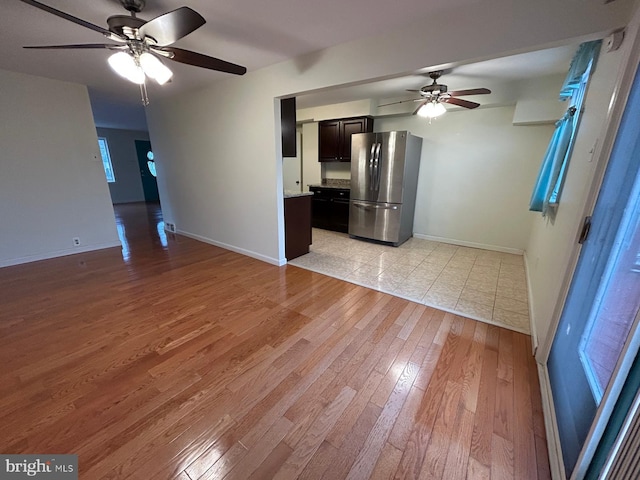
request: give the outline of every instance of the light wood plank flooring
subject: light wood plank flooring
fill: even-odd
[[[177,235],[158,236],[159,213],[142,205],[118,206],[118,220],[127,236],[126,261],[118,248],[0,269],[0,423],[0,451],[4,453],[77,453],[81,479],[270,479],[274,478],[329,479],[538,479],[550,478],[537,372],[526,335],[465,318],[293,266],[277,267]]]

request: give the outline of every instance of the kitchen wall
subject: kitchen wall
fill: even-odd
[[[324,120],[372,115],[376,109],[371,100],[358,100],[340,103],[307,108],[300,108],[296,110],[296,121],[301,123],[314,122],[318,122]]]
[[[550,328],[553,322],[554,312],[564,300],[564,285],[567,277],[571,275],[577,252],[577,240],[589,194],[589,188],[593,182],[599,162],[594,161],[593,154],[604,134],[607,124],[607,118],[618,77],[624,70],[625,49],[630,46],[628,41],[619,51],[609,52],[603,47],[589,86],[579,127],[557,214],[554,219],[549,217],[544,218],[538,213],[532,213],[532,228],[530,238],[526,248],[526,255],[530,285],[531,311],[534,324],[537,330],[537,337],[541,345],[548,343],[554,333]]]
[[[0,221],[2,228],[0,239],[0,267],[96,249],[120,245],[116,229],[114,215],[97,142],[97,137],[86,87],[80,85],[0,70],[0,146]],[[78,237],[82,243],[77,248],[73,246],[73,237]]]
[[[602,34],[627,23],[634,2],[622,0],[606,5],[599,2],[581,2],[578,8],[572,3],[543,0],[534,3],[491,0],[490,6],[484,2],[464,5],[446,4],[438,13],[397,30],[335,46],[322,51],[225,80],[200,90],[152,102],[147,111],[150,138],[159,157],[160,195],[166,220],[175,223],[180,231],[197,238],[277,264],[285,263],[281,163],[280,158],[279,97],[335,86],[402,74],[433,65],[490,58],[576,40],[580,36]],[[424,48],[432,43],[438,37],[438,48]]]
[[[296,153],[294,157],[283,157],[283,187],[285,192],[289,191],[298,192],[302,191],[302,126],[296,126]]]
[[[418,116],[376,119],[374,125],[375,131],[406,130],[423,138],[423,143],[414,226],[416,236],[450,243],[517,253],[522,253],[527,245],[531,227],[531,218],[528,207],[531,190],[553,129],[553,125],[513,126],[514,106],[500,107],[450,111],[431,122]]]
[[[318,161],[319,135],[317,122],[310,122],[302,124],[302,183],[304,192],[309,192],[309,184],[320,184],[322,179],[321,163]]]
[[[97,132],[98,136],[107,138],[112,164],[114,171],[116,182],[108,184],[111,198],[113,204],[132,202],[140,202],[145,201],[137,155],[135,140],[149,140],[149,132],[106,128],[97,128]]]
[[[322,179],[350,179],[351,173],[351,164],[342,162],[322,162],[321,166],[322,174]]]

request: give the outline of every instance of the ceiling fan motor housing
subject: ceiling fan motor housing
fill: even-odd
[[[146,0],[120,0],[120,2],[125,9],[131,12],[135,13],[139,13],[144,9]]]
[[[146,23],[144,20],[136,17],[125,15],[114,15],[107,19],[109,30],[119,35],[123,35],[130,39],[135,38],[135,33],[140,27]]]
[[[421,92],[425,93],[426,94],[435,95],[442,94],[447,92],[448,88],[446,85],[434,83],[432,84],[421,88]]]
[[[443,94],[447,92],[448,88],[447,86],[442,84],[438,84],[437,81],[444,72],[440,70],[429,73],[429,77],[433,80],[432,84],[423,87],[419,90],[422,94],[431,95],[436,95]]]

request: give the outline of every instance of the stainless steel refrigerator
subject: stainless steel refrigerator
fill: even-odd
[[[375,240],[398,246],[412,236],[418,176],[422,143],[422,138],[412,135],[406,131],[394,131],[390,132],[352,134],[351,185],[349,219],[349,236]]]

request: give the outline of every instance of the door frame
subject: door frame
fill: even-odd
[[[611,102],[604,121],[605,129],[601,141],[594,146],[593,157],[596,164],[592,181],[582,214],[582,218],[589,216],[594,209],[621,122],[640,61],[640,9],[638,9],[625,29],[625,39],[622,52],[621,68],[616,79]],[[562,479],[567,478],[563,463],[556,417],[547,365],[552,344],[556,334],[572,280],[575,273],[581,249],[577,239],[580,232],[576,232],[576,242],[570,255],[569,266],[565,274],[553,313],[549,330],[545,339],[538,344],[535,357],[538,364],[549,456],[552,478]],[[599,408],[582,450],[579,456],[572,478],[576,476],[579,471],[586,470],[606,425],[600,425],[599,421],[606,412]]]

